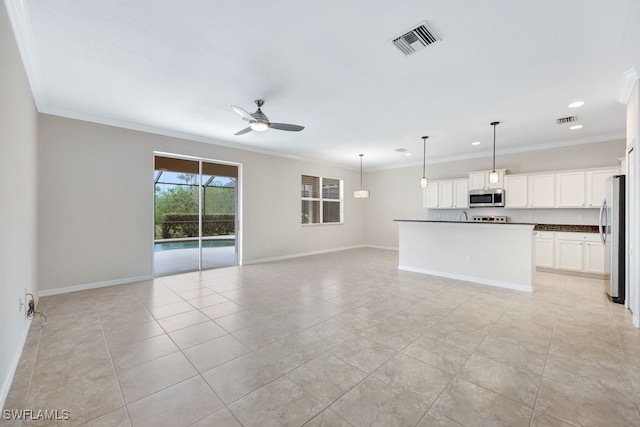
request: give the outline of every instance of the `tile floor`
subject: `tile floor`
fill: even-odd
[[[34,321],[6,405],[7,409],[67,409],[72,419],[54,423],[26,422],[22,425],[153,426],[529,426],[640,426],[640,331],[633,328],[627,311],[607,301],[598,280],[538,272],[535,292],[530,294],[398,271],[396,251],[360,249],[276,262],[163,277],[151,281],[43,298],[38,307],[48,315],[47,327],[40,329],[40,320]]]

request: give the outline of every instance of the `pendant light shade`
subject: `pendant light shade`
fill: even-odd
[[[491,126],[493,126],[494,133],[493,138],[493,166],[492,170],[489,175],[489,183],[494,184],[498,183],[499,181],[499,175],[497,171],[496,173],[495,166],[495,150],[496,130],[496,126],[500,123],[496,121],[491,123]]]
[[[360,189],[358,190],[354,190],[353,194],[354,198],[368,198],[369,196],[369,191],[364,189],[363,188],[363,167],[362,162],[364,154],[359,154],[360,158]]]
[[[428,186],[428,179],[426,176],[426,140],[429,136],[424,136],[422,137],[423,141],[423,172],[422,176],[420,180],[420,187],[423,188],[427,188]]]

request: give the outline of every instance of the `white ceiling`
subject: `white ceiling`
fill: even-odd
[[[294,0],[246,1],[162,0],[6,0],[39,111],[232,146],[357,167],[362,152],[366,169],[422,163],[422,135],[430,135],[427,151],[429,161],[490,155],[492,146],[492,121],[501,121],[497,129],[497,153],[624,138],[626,108],[617,101],[624,72],[633,68],[640,70],[640,3],[636,0],[547,0],[525,1],[501,0],[342,0],[304,1]],[[252,112],[257,98],[266,99],[263,111],[272,121],[305,125],[303,132],[266,131],[232,136],[247,125],[229,107],[233,104]],[[442,40],[405,58],[389,41],[425,19]],[[556,118],[576,114],[583,129],[572,131],[555,123]],[[579,109],[569,109],[566,105],[580,99],[587,103]],[[393,150],[402,147],[415,154],[409,158]]]

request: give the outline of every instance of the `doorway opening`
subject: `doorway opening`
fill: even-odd
[[[237,265],[239,261],[238,216],[238,187],[239,165],[202,159],[175,157],[164,155],[155,155],[154,162],[154,275],[163,275]]]

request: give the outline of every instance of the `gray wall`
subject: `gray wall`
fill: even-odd
[[[364,241],[363,205],[350,195],[359,184],[359,171],[273,156],[58,117],[42,114],[39,119],[39,181],[41,188],[39,218],[40,291],[144,277],[152,274],[153,246],[153,151],[194,156],[242,164],[243,236],[244,262],[361,245]],[[343,225],[300,226],[300,178],[303,174],[343,179],[345,184],[344,221]]]
[[[424,219],[432,217],[434,210],[423,209],[423,193],[418,184],[423,170],[421,165],[412,167],[374,171],[365,174],[365,186],[371,190],[371,198],[366,201],[365,229],[366,243],[370,245],[394,248],[398,247],[398,227],[393,219]],[[496,168],[507,168],[509,173],[527,173],[621,165],[619,160],[625,156],[625,140],[611,141],[497,156],[496,161]],[[482,209],[482,214],[495,214],[511,216],[525,222],[574,223],[595,224],[597,219],[596,209],[568,210],[564,209],[532,210],[498,210]],[[431,180],[467,177],[468,172],[491,169],[491,158],[479,158],[445,163],[427,164],[427,175]],[[459,211],[435,210],[445,219],[457,219]],[[578,215],[582,215],[583,219],[578,223]]]
[[[5,7],[3,2],[0,6],[0,201],[0,388],[0,407],[3,406],[28,326],[24,310],[19,311],[19,299],[24,299],[25,290],[36,295],[36,233],[37,191],[36,168],[37,115],[32,95],[12,31]]]

